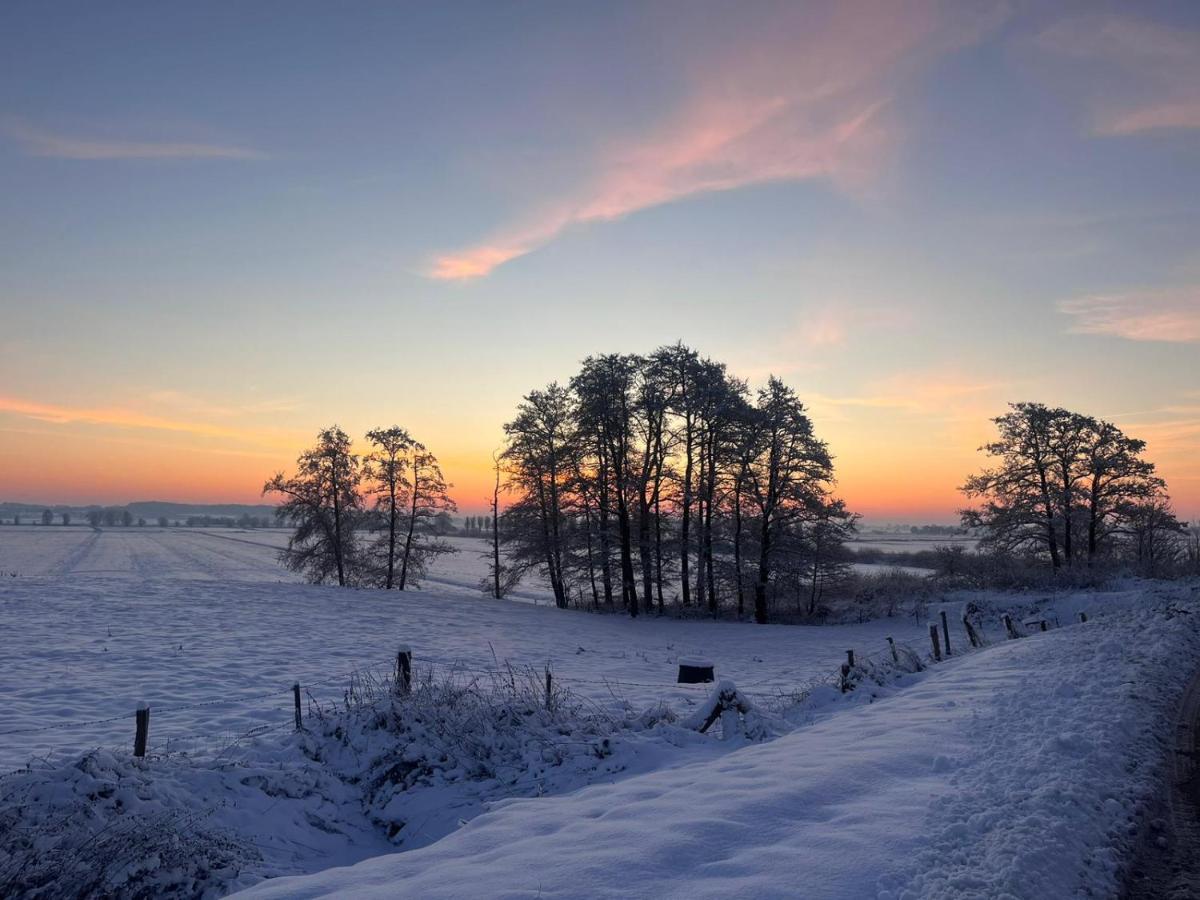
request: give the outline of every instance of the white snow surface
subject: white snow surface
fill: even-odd
[[[248,886],[259,897],[590,897],[1027,898],[1116,895],[1140,806],[1156,785],[1176,701],[1200,654],[1200,585],[1131,582],[1111,591],[1016,595],[958,594],[931,608],[949,612],[955,656],[921,673],[864,680],[847,695],[831,686],[849,648],[859,661],[888,660],[887,635],[928,657],[930,621],[907,618],[837,626],[773,626],[586,614],[547,607],[538,585],[523,586],[519,602],[485,600],[477,590],[485,543],[465,538],[417,592],[389,593],[298,585],[274,560],[283,532],[170,529],[9,528],[0,537],[0,768],[33,767],[0,780],[0,818],[15,814],[41,847],[47,829],[69,849],[116,836],[131,814],[187,824],[193,863],[165,857],[131,861],[129,884],[196,882],[202,894]],[[362,713],[322,719],[306,698],[307,732],[292,735],[292,682],[326,709],[358,681],[388,672],[401,645],[412,647],[416,672],[503,682],[507,664],[530,668],[535,707],[545,665],[564,694],[563,711],[471,719],[465,743],[433,715]],[[678,660],[692,655],[711,659],[726,690],[731,681],[755,709],[757,740],[720,738],[727,716],[706,736],[684,727],[713,687],[674,685]],[[1001,610],[1063,626],[1006,642],[997,616]],[[989,647],[967,653],[959,615],[967,602],[979,607]],[[132,761],[133,711],[143,701],[151,706],[150,758]]]
[[[1121,862],[1131,846],[1136,812],[1155,786],[1171,708],[1200,651],[1195,588],[1144,593],[1130,609],[962,656],[915,675],[870,703],[853,703],[771,742],[747,746],[720,757],[589,787],[566,795],[505,803],[431,846],[305,877],[264,882],[244,895],[255,898],[532,897],[864,898],[1035,898],[1116,895]]]
[[[350,671],[390,671],[400,645],[412,647],[415,667],[484,671],[508,664],[551,669],[558,683],[610,710],[643,709],[663,700],[686,709],[706,696],[705,686],[675,685],[679,657],[702,656],[760,700],[794,691],[835,671],[851,648],[861,657],[886,651],[886,635],[925,648],[929,626],[905,618],[834,627],[742,626],[724,622],[588,614],[486,598],[475,587],[484,565],[477,559],[482,541],[460,540],[468,548],[444,561],[418,591],[343,590],[285,582],[272,553],[242,542],[242,535],[211,537],[181,529],[84,533],[69,554],[76,563],[64,567],[60,542],[50,541],[42,558],[28,547],[44,537],[33,529],[18,539],[0,530],[0,559],[22,557],[31,571],[64,573],[0,578],[0,641],[5,672],[0,705],[0,771],[14,769],[34,756],[55,758],[98,746],[122,750],[132,745],[133,712],[142,700],[151,706],[150,749],[210,750],[253,728],[285,726],[292,720],[292,683],[321,701],[341,697]],[[118,568],[139,559],[141,568]]]

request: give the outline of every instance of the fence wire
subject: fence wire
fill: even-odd
[[[207,731],[157,732],[152,728],[153,739],[147,750],[160,754],[188,751],[183,747],[202,748],[204,753],[220,753],[251,740],[293,729],[292,704],[294,685],[249,695],[207,698],[151,708],[153,717],[216,707],[243,706],[265,700],[288,698],[288,703],[260,710],[266,714],[288,712],[278,721],[256,724],[243,731],[225,730],[216,734]],[[820,684],[841,686],[845,677],[839,670],[816,676],[803,667],[791,667],[747,683],[737,689],[743,696],[774,701],[807,693]],[[682,694],[706,694],[712,690],[713,684],[640,681],[606,677],[594,678],[559,674],[551,669],[553,683],[606,688],[614,697],[624,688],[652,689],[678,697]],[[542,676],[542,670],[537,665],[471,666],[461,660],[451,660],[441,657],[421,657],[413,661],[423,663],[432,672],[451,677],[460,675],[488,679]],[[316,680],[301,679],[297,682],[311,703],[317,701],[310,691],[334,684],[345,684],[345,696],[354,692],[356,680],[372,677],[389,678],[395,674],[395,661],[366,663],[336,674],[314,676]],[[121,715],[85,720],[72,720],[0,731],[0,737],[76,730],[135,719],[132,711]],[[864,672],[896,666],[892,646],[864,653],[854,650],[855,669]],[[942,657],[952,659],[995,643],[978,617],[972,622],[983,647],[973,648],[964,632],[957,650],[949,654],[942,646]],[[895,650],[912,654],[924,664],[935,662],[932,651],[923,654],[897,641]],[[27,767],[0,774],[0,778],[29,771]],[[930,623],[942,634],[940,623],[931,618]],[[658,702],[665,702],[668,697],[658,696]],[[154,717],[155,726],[162,721]]]

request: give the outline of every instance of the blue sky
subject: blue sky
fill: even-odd
[[[1148,440],[1184,513],[1200,515],[1200,8],[1192,4],[912,4],[357,4],[6,4],[0,14],[0,422],[8,452],[0,467],[0,496],[13,499],[249,499],[319,426],[334,420],[353,431],[399,420],[441,453],[467,507],[475,503],[502,426],[523,391],[569,375],[583,355],[685,340],[754,381],[777,371],[798,389],[840,462],[842,493],[875,518],[950,518],[991,416],[1011,400],[1036,399],[1106,416]]]

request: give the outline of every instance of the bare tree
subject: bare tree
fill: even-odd
[[[374,511],[383,527],[383,534],[375,543],[372,554],[382,572],[382,586],[389,591],[394,587],[399,546],[398,540],[409,500],[407,475],[410,456],[415,442],[406,430],[398,426],[384,429],[374,429],[365,435],[373,448],[364,461],[364,473],[371,483],[370,491],[375,497]]]
[[[810,421],[796,394],[776,377],[771,376],[766,387],[758,392],[754,421],[753,451],[747,473],[750,496],[755,506],[758,519],[759,562],[755,584],[755,621],[761,623],[768,622],[767,597],[774,559],[773,537],[792,520],[824,496],[832,476],[832,461],[824,444],[815,438]]]
[[[295,529],[280,559],[289,569],[304,573],[310,582],[321,583],[335,575],[339,586],[347,585],[358,554],[357,534],[362,504],[359,488],[361,477],[359,458],[351,452],[350,438],[337,425],[319,432],[316,445],[298,456],[296,474],[288,478],[279,472],[264,485],[263,494],[276,493],[282,495],[283,501],[276,509],[276,519],[293,523]]]
[[[618,354],[586,358],[579,374],[572,379],[571,386],[578,399],[580,424],[583,429],[595,432],[601,443],[608,471],[611,475],[611,492],[616,501],[617,524],[623,601],[631,616],[636,617],[640,610],[632,559],[632,531],[629,504],[633,482],[631,467],[631,440],[634,385],[638,362],[636,357]]]
[[[980,505],[962,511],[963,525],[982,529],[984,545],[1005,552],[1047,553],[1052,570],[1076,564],[1080,560],[1079,539],[1085,537],[1086,556],[1089,566],[1103,550],[1108,537],[1117,533],[1140,503],[1151,501],[1166,488],[1152,463],[1142,458],[1145,442],[1127,437],[1114,424],[1060,408],[1051,408],[1035,403],[1014,403],[1010,412],[994,419],[1000,438],[980,448],[999,463],[967,479],[962,490],[967,497],[981,501]]]
[[[505,512],[506,530],[519,566],[529,567],[535,564],[543,569],[551,585],[558,608],[567,607],[568,593],[565,575],[567,549],[565,545],[565,490],[574,469],[577,450],[573,401],[568,390],[554,382],[544,390],[530,392],[521,403],[513,420],[505,425],[507,444],[503,457],[509,466],[510,482],[521,498]]]
[[[448,495],[449,484],[445,480],[435,455],[418,442],[414,442],[408,466],[409,474],[409,503],[407,513],[407,528],[402,555],[398,588],[404,591],[410,582],[416,584],[423,577],[430,562],[440,555],[456,552],[454,547],[439,537],[446,532],[449,514],[456,511],[456,505]]]

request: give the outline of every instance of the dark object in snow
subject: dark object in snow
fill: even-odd
[[[1003,617],[1003,622],[1009,639],[1014,639],[1018,637],[1018,635],[1014,627],[1010,616],[1006,614]]]
[[[147,704],[141,703],[136,711],[135,718],[136,725],[134,750],[133,755],[140,758],[145,756],[148,738],[150,710]]]
[[[302,730],[302,720],[301,699],[300,686],[298,681],[293,686],[294,711],[295,729],[298,731]]]
[[[944,609],[940,613],[943,635],[944,651],[946,656],[952,655],[948,625],[947,615]]]
[[[974,649],[982,646],[982,641],[975,629],[968,616],[964,615],[962,619],[963,624],[968,636],[969,642]]]
[[[406,645],[401,645],[397,652],[397,663],[395,677],[396,691],[402,695],[410,694],[412,682],[411,669],[412,653],[411,648]]]
[[[710,683],[714,681],[714,666],[710,661],[693,658],[680,658],[677,683],[684,684]]]
[[[932,651],[934,660],[940,662],[942,658],[938,630],[935,623],[930,626],[930,636],[932,647]]]
[[[1080,624],[1085,623],[1088,621],[1086,612],[1080,612],[1079,616]]]

